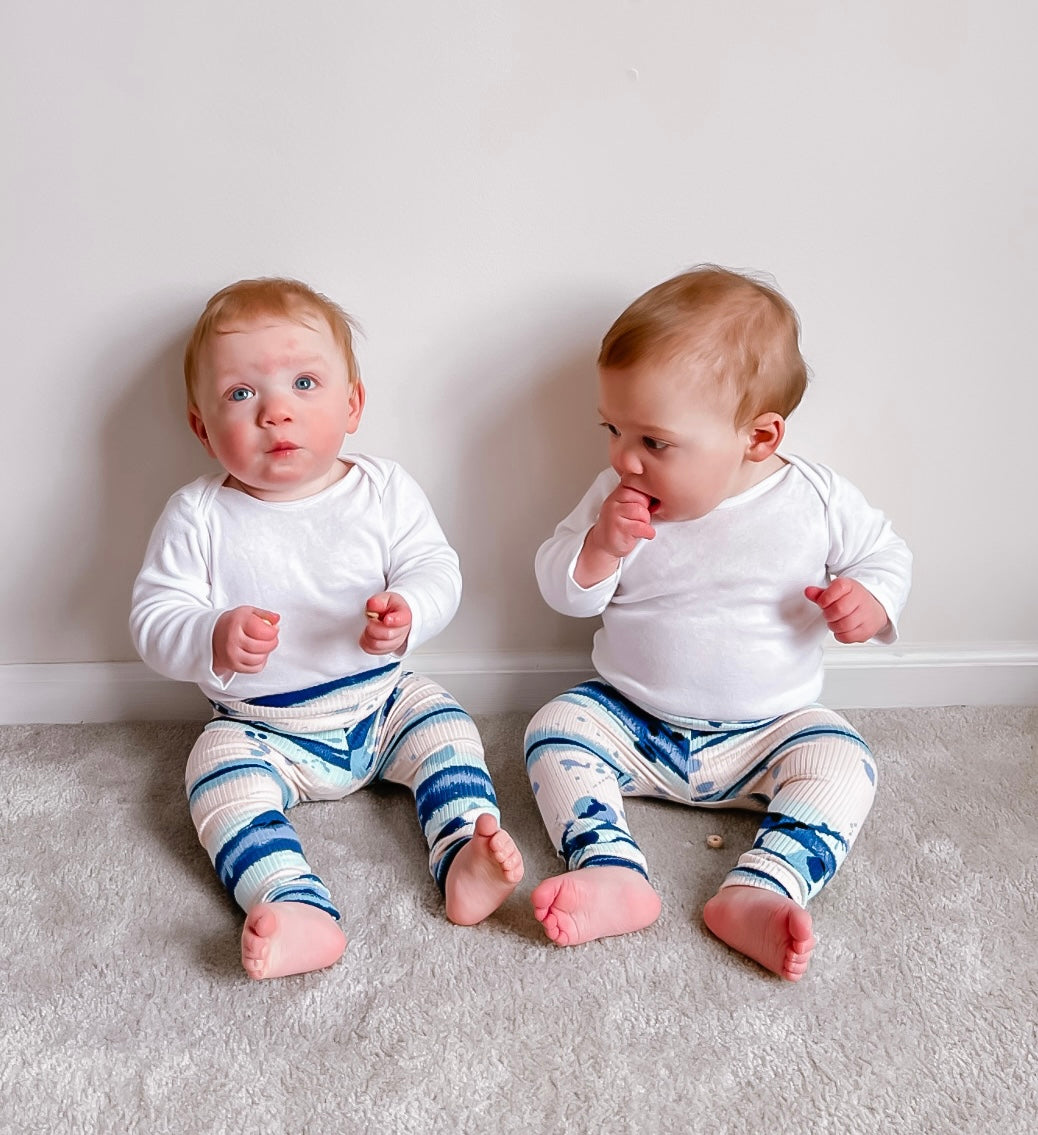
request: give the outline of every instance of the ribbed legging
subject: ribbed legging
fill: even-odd
[[[569,870],[606,865],[629,867],[648,877],[647,860],[629,830],[623,803],[624,796],[649,796],[705,808],[744,808],[765,813],[754,842],[727,875],[722,886],[747,885],[775,889],[803,906],[832,878],[849,851],[871,807],[875,793],[876,769],[870,750],[855,730],[841,716],[816,704],[771,720],[739,723],[692,721],[677,725],[649,715],[600,679],[573,688],[538,711],[526,732],[526,760],[533,791],[550,839]]]
[[[276,697],[214,703],[215,713],[190,753],[185,778],[192,820],[222,884],[246,912],[261,902],[290,901],[309,903],[340,917],[322,880],[312,871],[286,812],[300,801],[340,799],[379,779],[405,786],[412,792],[429,850],[429,869],[442,891],[453,857],[471,837],[479,814],[500,815],[479,735],[469,715],[436,683],[392,665],[334,683]]]

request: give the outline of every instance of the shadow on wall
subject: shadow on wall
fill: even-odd
[[[558,335],[545,328],[540,340],[553,346],[537,360],[529,361],[529,336],[519,348],[501,353],[492,396],[470,405],[472,424],[461,459],[462,467],[482,471],[465,487],[466,509],[479,521],[454,534],[465,572],[465,596],[460,617],[478,624],[465,638],[479,636],[481,647],[535,651],[587,649],[598,620],[574,620],[551,611],[540,596],[533,570],[535,551],[578,502],[598,472],[607,464],[606,447],[598,424],[596,359],[601,314],[575,313]],[[471,371],[457,376],[461,389],[480,390],[491,363],[484,357]]]
[[[110,375],[126,368],[126,359],[141,354],[140,343],[158,343],[154,351],[139,358],[128,371],[122,395],[110,406],[100,436],[99,495],[94,525],[92,554],[81,575],[72,583],[68,603],[77,620],[89,620],[85,631],[91,642],[112,644],[108,656],[115,660],[137,659],[127,630],[131,591],[151,530],[170,495],[179,487],[214,467],[187,424],[182,366],[183,348],[190,328],[187,321],[179,334],[168,330],[177,321],[165,320],[162,331],[153,335],[141,330],[132,342],[112,343]],[[122,621],[118,627],[112,626],[117,614]],[[105,367],[109,360],[101,359],[98,366]]]

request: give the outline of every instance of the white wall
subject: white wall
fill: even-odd
[[[467,590],[459,616],[432,648],[451,654],[584,651],[593,627],[554,615],[540,602],[530,568],[534,551],[605,460],[594,412],[594,355],[607,324],[642,289],[699,260],[770,271],[800,310],[815,383],[789,426],[789,449],[835,464],[885,509],[916,552],[915,589],[901,629],[904,649],[1038,651],[1033,455],[1038,159],[1034,142],[1036,8],[1013,0],[876,0],[872,3],[654,0],[556,0],[354,3],[59,3],[8,5],[0,19],[3,97],[3,341],[5,352],[1,664],[112,662],[134,658],[126,627],[128,594],[150,527],[171,490],[210,466],[183,421],[179,357],[189,328],[211,292],[242,275],[294,274],[332,295],[359,318],[369,403],[356,447],[400,458],[424,485],[462,558]]]

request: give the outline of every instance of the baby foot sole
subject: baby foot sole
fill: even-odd
[[[445,889],[447,919],[459,925],[474,925],[482,921],[501,906],[512,893],[523,877],[524,867],[522,856],[511,837],[489,813],[477,817],[473,836],[457,854],[448,872]]]
[[[346,938],[334,918],[325,911],[308,904],[294,902],[260,903],[247,916],[241,939],[242,966],[251,978],[258,980],[314,971],[329,966],[339,959],[346,948]]]
[[[544,880],[530,895],[535,915],[542,925],[547,936],[559,946],[577,945],[604,937],[616,936],[644,929],[657,919],[661,911],[661,901],[651,884],[637,871],[624,867],[604,866],[583,868]]]

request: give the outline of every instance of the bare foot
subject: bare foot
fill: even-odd
[[[474,925],[485,919],[509,897],[523,877],[524,867],[521,854],[510,836],[499,827],[494,817],[483,813],[477,818],[473,837],[457,854],[448,871],[445,888],[447,917],[457,925]]]
[[[321,969],[336,962],[346,948],[346,938],[331,914],[309,904],[294,902],[260,903],[248,913],[241,941],[242,965],[252,979],[274,978]]]
[[[709,929],[725,943],[786,980],[797,981],[806,973],[815,943],[811,915],[789,898],[769,889],[736,885],[722,888],[704,907],[704,919]]]
[[[576,945],[603,937],[620,935],[645,928],[657,919],[661,910],[661,900],[649,882],[637,872],[626,867],[603,866],[583,868],[544,880],[533,891],[531,897],[535,914],[550,939],[560,946]]]

